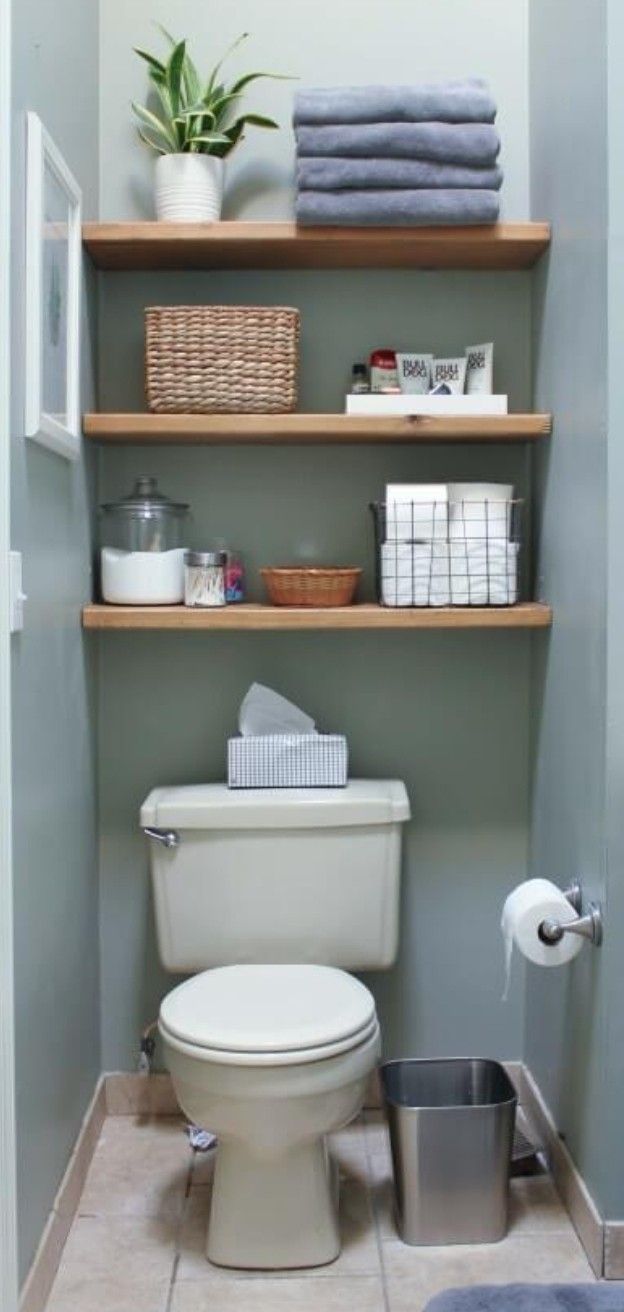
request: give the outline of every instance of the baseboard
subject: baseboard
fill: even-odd
[[[19,1302],[20,1312],[43,1312],[47,1302],[84,1186],[85,1180],[107,1111],[105,1089],[106,1079],[103,1075],[99,1080],[82,1122],[80,1130],[30,1270],[22,1289]]]
[[[565,1144],[561,1139],[551,1113],[531,1072],[524,1066],[521,1079],[521,1098],[526,1114],[534,1126],[544,1150],[555,1185],[596,1276],[617,1279],[624,1275],[624,1223],[604,1223],[596,1205]],[[612,1258],[610,1263],[607,1256],[609,1231],[619,1231],[611,1238]],[[619,1276],[614,1270],[619,1261]]]
[[[606,1221],[604,1229],[604,1278],[608,1280],[624,1280],[624,1222],[616,1221]]]

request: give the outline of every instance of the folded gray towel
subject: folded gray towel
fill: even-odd
[[[495,127],[488,124],[474,123],[450,124],[437,122],[423,123],[399,123],[393,122],[353,125],[297,126],[296,131],[297,151],[300,156],[375,157],[407,158],[485,167],[495,164],[500,148],[500,138]]]
[[[303,89],[295,93],[293,119],[295,123],[324,124],[418,121],[439,121],[452,123],[475,122],[492,123],[496,115],[496,104],[485,82],[479,79],[466,79],[447,83],[406,86],[378,86],[332,87],[313,89]]]
[[[491,224],[497,221],[499,214],[499,196],[497,191],[482,189],[446,189],[396,190],[299,191],[296,200],[296,221],[303,225],[336,226],[427,226]]]
[[[451,164],[440,164],[433,161],[413,159],[365,159],[317,156],[313,157],[297,157],[297,184],[300,190],[327,190],[380,188],[384,189],[459,188],[500,190],[503,178],[502,171],[498,165],[482,169]]]

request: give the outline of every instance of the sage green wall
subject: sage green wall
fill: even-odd
[[[414,817],[407,831],[400,959],[396,969],[372,982],[381,1007],[387,1053],[488,1053],[519,1058],[524,1026],[521,970],[509,1004],[501,1004],[502,964],[498,923],[504,894],[527,873],[529,638],[525,634],[459,635],[111,635],[100,638],[99,718],[103,1059],[105,1068],[133,1066],[139,1032],[172,982],[157,965],[145,847],[137,826],[140,801],[154,784],[223,778],[226,735],[235,728],[237,705],[252,678],[264,679],[307,707],[323,726],[348,733],[353,773],[403,777],[410,793]],[[151,16],[192,38],[197,58],[207,63],[243,29],[254,34],[246,53],[232,63],[298,73],[304,83],[403,81],[476,73],[489,78],[500,102],[506,176],[503,207],[513,219],[528,215],[528,117],[527,4],[495,0],[329,4],[244,0],[230,11],[185,0],[140,0],[131,7],[109,0],[101,9],[101,192],[103,217],[151,215],[151,163],[135,140],[127,103],[145,92],[144,74],[129,46],[152,43]],[[496,340],[498,382],[517,409],[530,406],[530,276],[364,272],[103,276],[101,290],[101,402],[103,409],[142,408],[142,307],[148,303],[228,301],[295,304],[302,311],[302,408],[339,410],[351,361],[381,342],[455,352],[472,340]],[[523,449],[284,448],[105,450],[99,456],[99,497],[122,494],[138,471],[154,472],[167,492],[191,501],[197,545],[224,534],[245,552],[257,593],[257,564],[293,558],[347,560],[366,565],[365,594],[371,591],[372,537],[367,505],[390,479],[501,478],[526,489],[527,457]],[[281,83],[258,88],[254,102],[286,125],[280,133],[250,135],[229,171],[227,215],[287,217],[292,210],[293,140],[288,128],[292,86]]]
[[[547,214],[553,224],[553,246],[537,277],[534,315],[535,405],[555,411],[554,438],[536,462],[537,567],[541,586],[554,605],[555,621],[549,644],[535,647],[532,693],[533,730],[532,833],[532,872],[562,882],[579,876],[587,897],[606,901],[608,880],[606,832],[607,619],[608,413],[608,340],[607,301],[608,246],[607,69],[607,7],[603,0],[533,0],[530,25],[532,210],[536,218]],[[609,964],[615,950],[607,944],[601,953],[586,949],[568,971],[528,971],[525,1055],[585,1179],[605,1214],[624,1216],[624,1178],[616,1147],[621,1132],[606,1133],[605,1108],[607,1057],[610,1047],[608,998]],[[618,364],[611,383],[622,386]],[[620,1180],[614,1188],[613,1172],[616,1162]]]
[[[16,1082],[19,1258],[22,1279],[30,1265],[100,1069],[98,978],[98,898],[96,869],[93,651],[82,639],[79,607],[90,591],[90,506],[93,478],[92,461],[69,462],[24,439],[24,349],[28,326],[24,322],[25,112],[36,109],[83,187],[86,215],[95,216],[97,203],[97,5],[80,0],[21,0],[13,5],[13,234],[11,271],[13,299],[12,368],[12,544],[23,553],[25,590],[28,596],[24,631],[12,639],[14,841]],[[94,351],[93,278],[87,284],[83,335],[83,399],[93,405]]]

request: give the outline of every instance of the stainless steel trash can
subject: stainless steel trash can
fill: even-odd
[[[494,1242],[503,1238],[507,1228],[508,1188],[517,1099],[516,1093],[503,1067],[495,1061],[479,1059],[395,1060],[382,1065],[382,1082],[388,1115],[394,1171],[398,1229],[404,1243],[426,1245]]]

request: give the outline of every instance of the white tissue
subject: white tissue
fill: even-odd
[[[523,882],[510,893],[504,905],[501,922],[505,956],[505,987],[502,1000],[507,1000],[510,982],[512,957],[514,943],[526,959],[540,966],[553,967],[565,964],[575,958],[582,948],[583,941],[578,935],[564,934],[558,943],[550,945],[541,941],[538,930],[544,920],[551,919],[566,924],[579,918],[561,890],[550,881],[538,878]]]
[[[294,734],[307,735],[316,733],[314,720],[288,700],[269,688],[259,683],[252,683],[239,709],[238,725],[241,735],[245,737],[262,737],[268,735]]]

